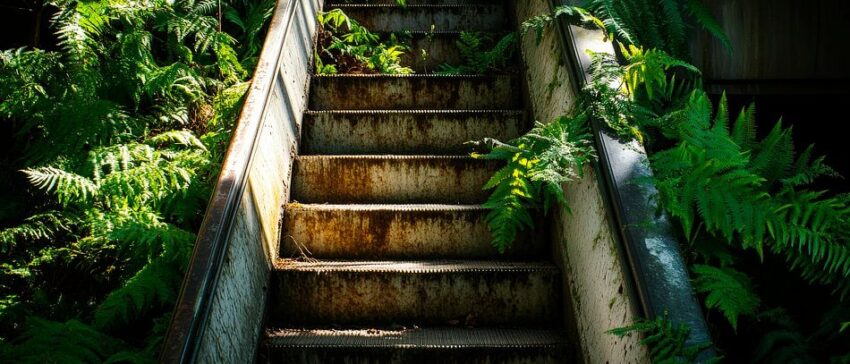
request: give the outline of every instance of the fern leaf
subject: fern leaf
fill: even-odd
[[[75,363],[101,363],[108,357],[124,348],[126,344],[119,340],[101,333],[90,327],[76,320],[72,320],[62,323],[47,320],[31,316],[27,321],[23,334],[19,337],[18,341],[6,354],[10,356],[6,359],[16,362],[33,363],[45,362],[50,363],[54,362]]]
[[[85,203],[95,198],[98,194],[99,190],[99,186],[90,180],[82,176],[53,167],[42,167],[34,169],[26,169],[21,172],[26,174],[28,179],[35,187],[57,195],[59,202],[65,206],[74,202]]]
[[[705,307],[720,310],[733,328],[737,329],[738,317],[743,316],[750,316],[755,315],[760,304],[760,300],[754,293],[749,277],[731,268],[720,268],[698,264],[691,267],[695,274],[694,285],[696,291],[706,294]]]
[[[172,304],[176,299],[182,275],[176,264],[162,260],[155,260],[144,267],[126,282],[124,286],[110,293],[95,311],[94,326],[101,330],[108,331],[131,324],[150,310],[163,307]]]
[[[723,29],[713,16],[708,8],[703,4],[701,0],[687,0],[687,7],[692,16],[693,16],[702,27],[719,40],[730,53],[733,51],[730,40]]]
[[[190,131],[186,130],[170,130],[149,138],[149,142],[160,144],[176,144],[199,149],[207,152],[206,146]]]

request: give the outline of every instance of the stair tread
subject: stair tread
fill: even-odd
[[[374,3],[370,4],[358,3],[333,3],[325,5],[326,9],[340,8],[394,8],[411,10],[416,9],[444,9],[486,7],[500,7],[504,5],[500,4],[486,3],[440,4],[414,4],[400,5],[396,3]]]
[[[520,109],[483,109],[479,110],[469,109],[406,109],[402,110],[394,109],[352,109],[348,110],[342,109],[329,109],[327,110],[309,110],[305,113],[309,115],[332,114],[418,114],[483,114],[481,113],[496,114],[501,113],[511,115],[520,115],[525,112]]]
[[[360,329],[292,329],[288,328],[267,330],[265,345],[269,347],[289,347],[346,348],[350,347],[375,348],[447,349],[464,348],[557,348],[567,345],[566,336],[561,331],[553,330],[510,328],[461,328],[439,327],[402,330]]]
[[[356,211],[401,211],[408,212],[431,211],[484,211],[488,209],[478,204],[461,205],[457,204],[314,204],[288,203],[287,208],[293,209],[316,210],[333,210]]]
[[[317,78],[355,78],[368,79],[391,78],[424,78],[447,79],[482,79],[505,78],[517,77],[517,73],[513,73],[495,74],[446,74],[424,73],[396,74],[387,74],[383,73],[367,74],[342,73],[334,74],[313,74],[312,77]]]
[[[471,157],[473,156],[459,154],[453,155],[439,154],[441,155],[415,154],[317,154],[315,155],[298,155],[296,159],[378,159],[383,160],[387,159],[408,160],[417,160],[426,159],[430,160],[435,159],[458,160],[479,160],[486,163],[488,160]]]
[[[290,259],[276,259],[274,267],[278,270],[312,272],[368,272],[418,274],[450,273],[485,272],[533,272],[546,271],[557,272],[558,268],[554,264],[546,262],[520,262],[498,261],[458,260],[426,260],[404,261],[366,261],[362,260],[350,261],[345,260],[325,261],[302,261]]]

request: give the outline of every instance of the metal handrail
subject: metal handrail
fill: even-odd
[[[253,162],[255,149],[263,125],[267,102],[274,86],[284,43],[289,33],[298,0],[279,0],[275,8],[247,97],[234,130],[221,170],[197,237],[192,255],[162,348],[160,361],[166,363],[190,363],[194,360],[207,318],[208,310],[229,241],[232,225],[245,189],[249,171]]]
[[[590,122],[599,159],[596,167],[600,184],[605,193],[606,210],[613,224],[618,243],[625,251],[633,285],[639,297],[644,316],[650,319],[665,314],[673,323],[686,325],[691,329],[687,344],[710,344],[712,340],[700,306],[692,287],[685,262],[680,253],[680,246],[669,218],[660,208],[654,197],[658,192],[650,180],[653,174],[643,146],[636,141],[625,142],[609,131],[600,120],[595,119]],[[569,65],[577,94],[589,82],[590,57],[583,51],[588,48],[588,34],[603,39],[601,31],[593,32],[582,30],[581,34],[576,34],[578,29],[562,18],[557,18],[555,24],[562,52]],[[559,5],[571,5],[568,0],[549,0],[550,11]],[[698,359],[714,356],[714,348],[710,347],[703,351]],[[601,51],[614,55],[614,48],[610,42]],[[600,50],[597,41],[593,48]]]

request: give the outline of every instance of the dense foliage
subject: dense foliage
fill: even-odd
[[[274,1],[183,1],[149,0],[130,2],[107,0],[82,1],[58,0],[45,3],[54,12],[51,23],[59,42],[52,49],[17,49],[0,52],[0,121],[11,126],[16,154],[4,156],[3,164],[20,170],[13,178],[30,182],[31,203],[17,213],[26,217],[16,223],[6,215],[0,235],[0,361],[35,362],[152,362],[166,328],[198,227],[247,85],[246,80],[257,61],[263,25],[271,14]]]
[[[720,311],[734,337],[746,322],[748,334],[760,337],[750,359],[769,362],[816,362],[821,361],[848,362],[846,326],[850,311],[845,300],[850,288],[850,245],[850,196],[818,189],[819,179],[839,177],[810,146],[796,151],[790,130],[778,122],[766,132],[758,132],[753,104],[731,117],[725,96],[714,102],[702,89],[700,70],[687,63],[687,18],[698,23],[728,46],[728,41],[705,7],[697,1],[642,1],[590,0],[585,8],[562,6],[552,13],[534,17],[523,23],[523,30],[535,30],[539,38],[554,19],[561,16],[575,24],[603,29],[617,43],[619,60],[612,55],[593,54],[592,79],[577,110],[599,119],[624,138],[636,138],[647,147],[661,206],[678,222],[695,289],[701,294],[709,311]],[[759,283],[766,284],[757,267],[767,261],[783,264],[784,279],[797,279],[832,290],[832,296],[821,297],[833,307],[825,313],[817,330],[803,329],[783,307],[789,299],[780,293],[760,291]],[[675,344],[683,333],[657,319],[614,330],[620,336],[634,331],[650,335],[646,338],[664,337],[663,342]],[[684,353],[673,354],[672,346],[647,339],[656,361],[687,359]],[[496,190],[508,188],[512,181],[504,178]],[[717,331],[725,331],[719,323],[708,320]],[[803,315],[818,317],[818,312],[803,311]],[[521,215],[514,224],[525,224]],[[504,246],[497,233],[495,241]]]
[[[512,64],[516,47],[517,37],[516,33],[510,33],[497,40],[490,34],[482,32],[462,32],[456,43],[463,62],[455,65],[449,64],[440,64],[437,73],[442,74],[473,74],[473,75],[504,71]]]
[[[401,57],[411,48],[406,43],[401,41],[397,35],[391,34],[382,40],[380,35],[374,33],[362,26],[355,20],[349,18],[340,8],[318,14],[318,22],[320,26],[315,59],[315,73],[320,74],[335,74],[339,73],[352,74],[372,73],[393,74],[406,74],[413,73],[412,68],[401,66]]]

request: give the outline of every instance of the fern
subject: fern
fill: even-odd
[[[516,33],[507,34],[496,42],[487,34],[478,32],[462,32],[458,41],[456,41],[456,45],[460,51],[463,63],[460,65],[441,64],[438,68],[437,74],[482,74],[494,71],[503,71],[507,69],[514,54],[517,41]]]
[[[666,313],[653,320],[640,320],[630,325],[609,330],[607,333],[621,337],[637,333],[645,336],[639,341],[650,348],[650,355],[653,363],[695,363],[698,355],[711,346],[710,342],[687,345],[686,343],[690,335],[690,328],[683,324],[676,325],[667,318]],[[702,362],[714,363],[721,360],[715,357]]]
[[[694,286],[697,292],[706,294],[705,304],[707,308],[720,310],[727,319],[732,327],[737,330],[738,318],[742,316],[754,316],[758,311],[760,300],[753,292],[752,284],[746,275],[731,268],[719,268],[707,265],[695,264],[691,268],[695,275]]]
[[[595,157],[590,142],[590,137],[586,129],[587,114],[580,114],[573,117],[561,117],[548,124],[538,123],[528,134],[506,144],[488,138],[478,143],[490,149],[486,154],[472,153],[474,158],[502,160],[507,163],[482,188],[494,190],[483,207],[490,209],[486,219],[491,232],[493,245],[499,252],[503,252],[512,245],[521,231],[534,226],[534,220],[532,210],[541,206],[545,215],[554,204],[563,204],[565,200],[561,184],[575,180],[581,176],[585,165]]]
[[[402,42],[394,35],[385,40],[381,40],[379,36],[348,17],[341,9],[334,9],[327,12],[320,12],[317,19],[321,28],[318,37],[316,53],[314,57],[315,67],[314,71],[318,74],[357,73],[407,74],[414,73],[412,69],[401,64],[402,57],[410,50],[410,46]]]
[[[125,2],[105,0],[51,2],[57,13],[50,21],[60,44],[47,50],[18,49],[0,52],[0,118],[14,130],[12,155],[3,155],[2,166],[20,170],[32,188],[32,203],[13,226],[0,229],[0,252],[5,257],[0,266],[0,358],[28,362],[152,362],[195,239],[193,232],[202,216],[248,84],[244,82],[259,52],[264,24],[274,7],[273,1],[217,2],[210,0]],[[144,325],[157,317],[159,322],[153,329]],[[71,317],[93,321],[66,321]]]
[[[59,362],[74,363],[102,363],[112,355],[122,350],[127,345],[121,341],[101,333],[77,320],[72,320],[62,323],[32,317],[27,320],[26,327],[23,333],[18,339],[20,343],[12,347],[6,352],[2,353],[5,357],[3,361],[27,363],[55,363]]]
[[[688,54],[688,25],[683,13],[683,9],[678,0],[586,0],[583,7],[562,5],[555,8],[551,14],[544,14],[532,17],[524,21],[521,26],[522,34],[534,29],[538,43],[541,39],[545,28],[557,18],[562,17],[573,24],[589,28],[603,29],[608,37],[614,38],[623,45],[629,45],[651,49],[661,50],[680,59],[686,59]],[[721,41],[729,50],[731,47],[728,38],[720,26],[700,0],[688,0],[684,7],[690,14],[695,22],[700,25]]]
[[[53,167],[43,167],[36,169],[28,169],[23,171],[31,183],[35,186],[48,192],[56,193],[59,201],[64,207],[71,203],[85,203],[94,199],[98,193],[99,186],[90,180],[82,176]]]
[[[162,258],[159,258],[146,265],[126,282],[124,286],[110,293],[94,312],[94,327],[105,332],[110,332],[122,327],[126,327],[133,324],[138,317],[144,317],[146,312],[156,307],[164,307],[175,301],[180,287],[182,273],[179,267],[181,262],[170,262]]]
[[[0,230],[0,253],[7,253],[16,246],[18,241],[33,241],[53,239],[60,232],[70,233],[72,228],[77,221],[57,211],[48,211],[33,215],[25,219],[20,225]]]

